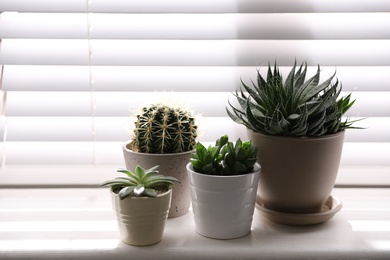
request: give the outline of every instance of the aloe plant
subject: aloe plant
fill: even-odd
[[[235,107],[229,102],[230,109],[226,108],[228,114],[234,122],[245,125],[248,128],[256,132],[272,135],[293,136],[319,136],[331,134],[350,128],[357,128],[352,126],[355,121],[347,119],[343,121],[342,117],[354,103],[356,101],[351,99],[351,94],[344,97],[338,98],[342,89],[341,84],[337,79],[333,84],[335,74],[320,84],[320,65],[314,76],[306,80],[307,65],[304,61],[297,70],[296,61],[284,82],[275,61],[274,69],[269,63],[266,80],[261,76],[259,70],[257,70],[257,82],[248,85],[241,80],[242,86],[240,92],[236,91],[235,96],[239,102],[239,107]]]
[[[234,144],[228,140],[228,136],[225,135],[217,139],[215,146],[210,145],[207,149],[205,146],[198,142],[196,146],[196,151],[192,155],[191,160],[191,164],[195,172],[212,175],[236,175],[245,174],[253,172],[255,164],[257,160],[257,154],[258,148],[252,145],[251,141],[242,142],[240,138]]]
[[[124,169],[119,169],[118,172],[124,173],[127,177],[118,177],[114,179],[103,182],[100,186],[109,186],[114,192],[118,194],[119,198],[122,200],[130,196],[143,197],[156,197],[159,192],[164,192],[168,191],[175,182],[179,182],[176,178],[169,176],[159,175],[157,170],[158,166],[153,167],[148,169],[145,169],[138,165],[135,169],[134,173],[128,170]]]
[[[175,107],[162,103],[158,103],[147,107],[143,107],[136,117],[133,142],[133,149],[138,152],[145,153],[156,153],[160,154],[171,153],[176,153],[190,151],[194,149],[196,144],[197,130],[197,125],[195,124],[195,120],[190,111],[179,107]]]

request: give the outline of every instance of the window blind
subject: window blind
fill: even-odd
[[[366,130],[348,130],[341,163],[347,169],[341,177],[341,183],[354,183],[359,172],[359,182],[372,184],[390,182],[390,2],[385,0],[331,0],[327,1],[307,0],[265,0],[253,1],[243,0],[189,1],[171,0],[113,1],[93,0],[2,0],[0,4],[0,36],[1,92],[0,143],[1,175],[5,183],[87,183],[102,176],[116,166],[122,167],[123,161],[121,146],[130,136],[132,110],[151,102],[167,99],[187,105],[202,116],[198,119],[201,131],[199,142],[212,142],[222,134],[228,133],[232,140],[238,138],[246,139],[246,128],[234,123],[225,112],[228,99],[234,103],[233,92],[240,87],[240,77],[245,81],[255,78],[257,67],[264,74],[268,63],[277,60],[285,76],[296,58],[298,62],[307,61],[310,75],[316,72],[317,64],[321,65],[323,81],[337,70],[337,77],[342,82],[344,94],[352,92],[357,101],[347,116],[368,118],[357,124]],[[375,166],[376,180],[365,170]],[[30,176],[25,176],[25,169],[34,169]],[[52,176],[54,170],[62,174]]]

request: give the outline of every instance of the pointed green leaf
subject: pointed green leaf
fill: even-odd
[[[134,190],[135,186],[128,186],[130,187],[126,187],[122,188],[118,194],[119,198],[122,200],[129,196],[132,192]]]

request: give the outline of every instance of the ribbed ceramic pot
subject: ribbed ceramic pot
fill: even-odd
[[[218,239],[231,239],[241,237],[250,233],[256,199],[256,194],[260,171],[260,166],[256,164],[254,172],[249,174],[230,176],[217,176],[201,174],[193,171],[190,162],[187,166],[191,191],[192,205],[196,232],[203,236]]]
[[[341,157],[344,138],[344,131],[331,135],[320,137],[287,137],[267,135],[260,134],[248,129],[248,138],[252,140],[253,144],[259,147],[258,160],[261,166],[261,172],[257,199],[265,208],[276,211],[305,214],[306,213],[319,213],[329,197],[334,186],[338,171]]]
[[[155,198],[145,197],[128,197],[122,200],[121,201],[117,194],[111,191],[112,202],[114,211],[116,216],[122,241],[128,244],[136,246],[142,246],[151,245],[160,242],[162,239],[165,226],[168,215],[171,200],[172,190],[159,195]]]
[[[139,165],[144,168],[150,168],[156,165],[159,165],[158,170],[160,174],[174,177],[180,181],[180,183],[176,183],[173,188],[171,206],[168,217],[172,218],[181,216],[185,214],[189,211],[190,201],[190,195],[188,177],[186,171],[186,164],[190,161],[191,155],[194,151],[190,151],[181,153],[161,154],[153,154],[134,152],[131,148],[131,144],[125,144],[123,147],[123,151],[126,169],[130,170],[134,170],[137,165]]]

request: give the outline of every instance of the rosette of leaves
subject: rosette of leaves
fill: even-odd
[[[175,182],[180,182],[176,178],[169,176],[160,175],[157,170],[158,166],[147,169],[137,166],[135,169],[134,173],[128,170],[124,169],[120,169],[117,171],[123,173],[127,176],[123,177],[118,177],[114,179],[106,181],[100,185],[103,186],[107,186],[111,187],[112,191],[118,194],[119,198],[122,200],[130,196],[135,197],[156,197],[159,193],[163,193],[169,190]]]
[[[154,104],[148,107],[143,107],[140,112],[136,116],[133,141],[132,143],[134,151],[145,153],[157,153],[161,154],[170,153],[176,153],[190,151],[195,148],[197,135],[197,126],[195,123],[195,119],[191,112],[183,108],[160,103],[158,104]]]
[[[257,160],[257,154],[258,148],[252,144],[251,140],[243,142],[239,139],[234,143],[228,141],[228,136],[224,134],[221,138],[217,139],[215,146],[210,145],[207,149],[205,146],[198,142],[196,146],[196,152],[192,154],[191,160],[191,164],[195,172],[212,175],[237,175],[251,173],[253,172],[255,164]]]
[[[349,128],[356,128],[351,125],[356,121],[352,121],[347,118],[343,121],[342,116],[349,110],[356,100],[351,100],[351,94],[344,97],[339,97],[342,87],[338,80],[332,83],[335,74],[320,84],[320,65],[314,76],[306,80],[307,65],[304,61],[297,70],[296,61],[284,82],[275,61],[274,69],[269,63],[266,80],[262,77],[259,70],[257,72],[257,82],[248,85],[241,80],[242,86],[240,92],[236,91],[235,96],[238,101],[239,107],[235,107],[229,102],[230,109],[226,109],[228,114],[233,121],[243,125],[252,130],[263,134],[287,136],[319,136],[337,133]]]

